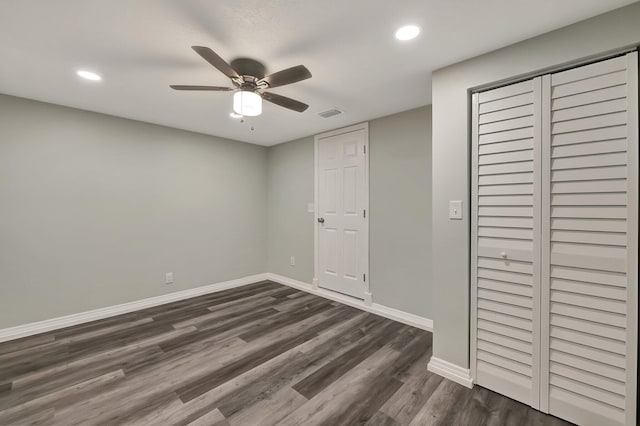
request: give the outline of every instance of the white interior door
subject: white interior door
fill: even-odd
[[[540,189],[541,137],[540,111],[541,79],[537,78],[474,95],[472,197],[472,312],[471,367],[476,383],[537,408],[539,403],[539,355],[540,249]]]
[[[543,212],[542,367],[542,387],[549,390],[542,400],[543,410],[581,425],[636,424],[637,346],[638,138],[638,95],[637,52],[547,76],[543,83],[544,109]]]
[[[368,141],[368,128],[360,127],[316,137],[316,177],[317,181],[316,254],[316,277],[319,287],[364,299],[367,292],[366,276],[368,265],[368,180],[366,156]]]

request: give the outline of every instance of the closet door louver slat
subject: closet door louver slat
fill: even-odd
[[[537,408],[539,396],[539,323],[539,253],[540,215],[534,212],[540,209],[540,185],[538,181],[541,155],[540,140],[540,78],[474,95],[472,229],[472,279],[475,284],[472,288],[472,368],[477,383]]]
[[[582,425],[635,424],[637,291],[637,172],[638,144],[637,53],[631,54],[543,77],[542,87],[543,129],[542,193],[543,217],[542,229],[541,348],[541,410]]]

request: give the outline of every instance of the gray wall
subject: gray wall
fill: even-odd
[[[469,364],[469,217],[468,211],[463,221],[448,220],[448,201],[457,199],[468,200],[470,195],[469,186],[469,89],[496,82],[549,69],[559,65],[578,61],[629,46],[637,45],[640,41],[640,4],[636,4],[596,17],[436,71],[433,75],[433,278],[434,356],[466,368]]]
[[[264,272],[267,268],[267,221],[262,212],[267,202],[267,150],[261,147],[23,99],[0,95],[0,301],[0,328],[61,316]],[[175,276],[175,285],[164,285],[164,273],[171,271]]]
[[[430,172],[431,154],[430,136],[431,132],[430,107],[424,107],[370,121],[370,279],[374,302],[431,319],[431,288],[430,275],[431,176]],[[306,138],[271,147],[269,153],[269,271],[310,283],[313,277],[313,214],[307,212],[307,203],[314,200],[314,155],[313,138]],[[291,255],[296,256],[296,267],[288,266]]]
[[[370,121],[370,263],[371,289],[374,302],[432,319],[431,249],[431,107],[428,106]]]
[[[314,233],[314,213],[307,213],[307,203],[314,203],[314,137],[309,137],[269,147],[268,154],[268,271],[308,283],[312,282],[314,263],[314,247],[313,243]],[[295,266],[290,266],[290,256],[295,256]]]

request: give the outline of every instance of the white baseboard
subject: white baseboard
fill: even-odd
[[[67,327],[110,317],[143,309],[190,298],[246,285],[266,280],[268,274],[263,273],[201,287],[194,288],[149,298],[117,305],[51,319],[8,328],[0,330],[0,342],[7,341]]]
[[[471,375],[470,369],[463,368],[451,363],[432,356],[430,361],[427,366],[428,370],[464,386],[468,388],[473,388],[473,381]]]
[[[292,287],[372,313],[432,332],[433,328],[432,320],[375,303],[368,304],[362,300],[319,288],[315,289],[312,285],[294,279],[271,273],[264,273],[200,287],[176,292],[140,300],[51,319],[17,326],[4,329],[0,329],[0,342],[3,342],[89,322],[164,304],[238,287],[262,281],[269,280]]]
[[[268,272],[267,276],[269,280],[298,289],[366,311],[372,313],[418,328],[433,332],[433,321],[429,319],[388,307],[375,303],[369,305],[363,300],[319,288],[315,289],[313,285],[287,277]]]

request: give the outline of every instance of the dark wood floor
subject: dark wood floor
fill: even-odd
[[[557,425],[565,423],[480,387],[471,390],[426,371],[431,351],[431,333],[267,281],[56,331],[0,344],[0,425],[48,424],[71,425],[79,424],[216,425],[339,425],[346,424],[389,425]]]

